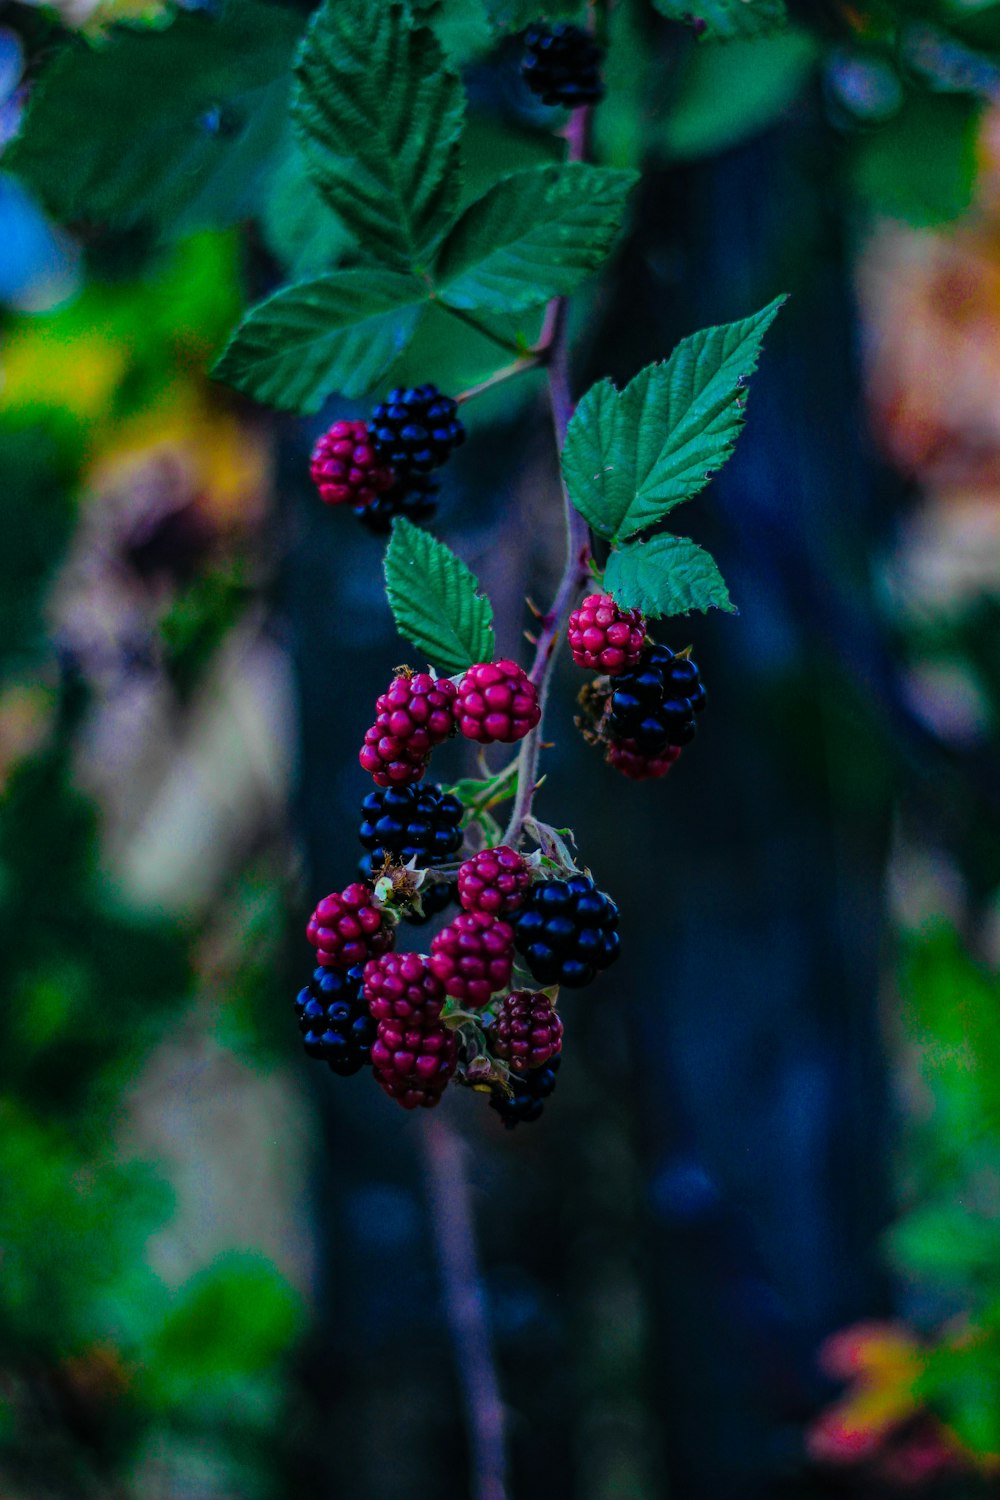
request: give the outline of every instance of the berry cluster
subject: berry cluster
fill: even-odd
[[[417,953],[392,954],[370,961],[364,969],[363,991],[371,1017],[377,1024],[377,1033],[370,1052],[375,1079],[388,1094],[407,1109],[436,1106],[457,1064],[457,1034],[439,1021],[445,998],[444,987],[431,970],[426,957]]]
[[[560,105],[571,109],[599,102],[603,98],[604,88],[600,70],[603,59],[602,49],[586,31],[568,22],[551,26],[536,23],[524,33],[525,54],[522,63],[522,76],[532,92],[548,105]]]

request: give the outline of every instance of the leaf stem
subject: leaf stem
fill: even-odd
[[[480,382],[457,395],[456,400],[459,405],[471,400],[491,389],[527,371],[537,367],[544,362],[546,351],[542,348],[535,348],[511,363],[497,370]]]

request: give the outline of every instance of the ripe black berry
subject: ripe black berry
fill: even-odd
[[[367,1003],[362,994],[363,966],[357,965],[346,971],[318,966],[308,985],[299,992],[294,1004],[306,1052],[312,1057],[326,1061],[331,1070],[339,1076],[349,1076],[370,1063],[370,1050],[376,1034],[376,1024],[370,1015]]]
[[[575,989],[587,984],[619,957],[618,908],[610,896],[597,890],[589,876],[577,874],[565,879],[540,881],[532,886],[524,906],[510,918],[515,930],[515,946],[523,956],[532,975],[543,984],[561,984]]]
[[[546,1065],[533,1069],[522,1075],[511,1073],[509,1083],[513,1093],[509,1096],[495,1088],[491,1095],[490,1105],[501,1117],[506,1127],[511,1130],[520,1123],[533,1123],[543,1114],[543,1101],[551,1095],[555,1087],[561,1056],[556,1054]]]
[[[617,677],[608,705],[606,737],[614,741],[630,741],[635,750],[646,755],[656,755],[669,745],[684,746],[693,739],[696,729],[695,716],[704,708],[706,696],[697,666],[687,657],[674,655],[666,645],[651,645],[645,649],[637,670]]]
[[[462,841],[460,824],[464,809],[458,799],[435,784],[426,782],[376,790],[366,796],[362,804],[362,821],[359,828],[359,840],[367,851],[360,863],[361,879],[370,882],[376,877],[387,856],[397,863],[404,864],[415,858],[415,868],[422,869],[444,862],[460,848]],[[446,882],[436,882],[419,888],[424,917],[409,916],[410,921],[422,922],[443,909],[451,899],[454,887]]]
[[[458,407],[454,399],[441,394],[433,384],[410,389],[398,388],[391,391],[387,399],[376,407],[368,424],[368,432],[380,460],[389,466],[404,484],[413,474],[425,474],[445,463],[453,450],[465,440],[465,428],[457,416]]]
[[[600,71],[603,55],[602,49],[586,31],[568,22],[550,26],[543,24],[532,25],[524,34],[525,55],[522,64],[522,75],[529,88],[546,104],[574,108],[599,102],[605,93]]]
[[[413,473],[405,481],[400,480],[386,492],[378,495],[368,504],[356,506],[354,513],[368,529],[378,536],[388,534],[396,516],[402,516],[417,525],[431,519],[437,511],[438,484],[426,474]]]

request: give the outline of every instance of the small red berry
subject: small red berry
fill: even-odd
[[[395,940],[395,928],[384,912],[374,906],[374,890],[366,884],[353,883],[339,893],[332,893],[319,902],[307,926],[307,939],[317,948],[317,960],[320,965],[345,970],[387,951],[393,947]]]
[[[379,1023],[392,1021],[398,1025],[422,1027],[437,1022],[446,999],[444,986],[434,973],[425,954],[409,953],[387,953],[366,963],[363,980],[363,993],[371,1015]]]
[[[469,668],[459,682],[456,715],[459,729],[464,736],[482,743],[512,743],[524,737],[540,720],[540,710],[536,688],[522,668],[512,660],[502,659],[492,663],[480,663]]]
[[[448,678],[436,679],[429,673],[411,673],[407,670],[397,674],[384,694],[376,700],[376,721],[367,732],[359,757],[360,763],[380,787],[399,786],[419,781],[424,775],[431,751],[454,732],[457,688]]]
[[[581,667],[611,675],[634,670],[639,664],[646,632],[646,621],[637,609],[622,610],[610,594],[592,594],[569,617],[567,633],[574,661]]]
[[[366,422],[342,420],[336,422],[318,439],[311,456],[310,475],[323,501],[329,505],[366,505],[391,488],[395,481],[393,470],[379,457],[369,436]]]
[[[408,1031],[391,1022],[379,1024],[376,1040],[372,1045],[371,1056],[374,1077],[386,1093],[406,1109],[435,1107],[455,1070],[457,1060],[457,1037],[451,1029],[438,1025]]]
[[[506,1061],[514,1072],[521,1073],[543,1066],[562,1051],[563,1024],[547,996],[542,992],[516,991],[505,998],[497,1009],[494,1022],[488,1033],[491,1050],[495,1056]]]
[[[510,925],[486,913],[476,911],[461,913],[432,939],[430,965],[433,975],[443,984],[448,996],[473,1009],[483,1008],[495,993],[509,985],[514,959],[513,930]]]
[[[655,754],[642,751],[633,740],[609,741],[605,757],[605,761],[633,781],[661,778],[667,774],[682,754],[680,746],[669,745]]]
[[[477,911],[496,916],[503,916],[515,911],[522,905],[531,882],[531,873],[522,855],[509,846],[501,845],[494,848],[482,850],[461,865],[458,876],[458,896],[460,904],[465,911]]]

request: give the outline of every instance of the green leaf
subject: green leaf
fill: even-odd
[[[968,97],[923,92],[911,95],[900,115],[856,142],[852,174],[854,186],[875,212],[893,216],[921,228],[953,221],[971,206],[975,189],[977,144],[982,110],[981,102]]]
[[[611,553],[605,570],[604,586],[623,608],[638,608],[646,617],[655,618],[714,608],[736,612],[715,561],[707,552],[688,539],[671,535],[659,535],[646,542],[624,547]]]
[[[261,210],[261,231],[268,248],[281,263],[287,279],[296,280],[308,278],[336,268],[350,252],[358,252],[355,239],[322,199],[306,167],[303,153],[296,141],[289,141],[287,151],[279,162]]]
[[[459,190],[459,139],[465,107],[459,74],[445,68],[442,48],[430,28],[410,25],[404,6],[361,0],[327,0],[310,24],[296,67],[297,81],[292,110],[313,176],[332,207],[369,252],[396,267],[420,267],[427,262],[453,214]]]
[[[539,4],[539,0],[484,0],[488,21],[495,31],[506,34],[523,30],[542,15],[551,20],[568,17],[584,20],[586,11],[584,0],[549,0],[544,4]]]
[[[287,287],[255,306],[242,321],[212,374],[261,402],[283,409],[306,413],[317,411],[331,391],[354,399],[374,387],[411,338],[427,298],[421,283],[393,272],[353,270],[334,272]]]
[[[645,367],[621,393],[607,379],[595,384],[580,401],[569,427],[562,457],[563,472],[573,504],[597,533],[610,538],[628,537],[656,523],[675,506],[696,494],[729,457],[744,421],[745,385],[756,367],[763,337],[785,299],[780,296],[759,313],[738,322],[702,330],[681,342],[665,364]]]
[[[802,31],[791,29],[771,37],[735,41],[725,46],[691,48],[671,107],[653,127],[662,146],[674,157],[689,158],[716,153],[772,125],[789,107],[815,66],[818,50],[815,40]]]
[[[767,35],[780,30],[787,24],[787,12],[784,0],[653,0],[655,8],[668,19],[685,23],[693,27],[702,38],[725,41]]]
[[[119,29],[97,48],[74,42],[59,53],[34,91],[18,137],[3,164],[22,178],[58,219],[124,227],[151,222],[171,233],[234,222],[256,206],[287,127],[288,73],[300,25],[293,11],[248,0],[229,0],[217,19],[202,11],[180,11],[166,29]]]
[[[443,301],[457,308],[517,312],[573,292],[606,256],[623,218],[626,196],[638,177],[635,173],[579,164],[539,166],[504,177],[466,210],[442,246],[434,278]]]
[[[398,630],[441,671],[450,676],[477,662],[492,660],[494,649],[491,603],[479,591],[479,582],[463,562],[445,545],[404,518],[396,518],[385,557],[385,578],[388,598]]]

